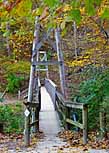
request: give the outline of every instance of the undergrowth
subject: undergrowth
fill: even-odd
[[[21,133],[23,130],[24,119],[23,112],[23,108],[22,104],[18,103],[15,104],[7,105],[0,106],[0,122],[3,124],[4,128],[4,132],[9,133]]]

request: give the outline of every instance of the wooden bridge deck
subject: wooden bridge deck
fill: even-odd
[[[42,130],[46,136],[51,135],[56,135],[60,130],[61,132],[61,129],[59,123],[59,119],[57,113],[54,109],[53,103],[48,93],[45,88],[46,87],[42,87],[41,89],[41,93],[43,96],[41,98],[41,104],[40,119],[39,117],[40,123],[40,130]]]
[[[44,95],[41,98],[41,105],[40,118],[39,116],[40,123],[39,127],[41,131],[43,131],[45,136],[44,139],[43,139],[38,143],[37,148],[37,152],[40,153],[45,152],[43,153],[48,152],[55,152],[56,147],[62,147],[60,146],[65,145],[65,142],[61,142],[63,141],[61,140],[57,137],[59,131],[60,132],[62,130],[59,123],[59,119],[57,114],[54,108],[53,103],[48,93],[45,88],[46,87],[42,87],[41,90],[41,95]]]

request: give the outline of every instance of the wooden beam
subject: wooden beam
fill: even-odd
[[[24,136],[24,140],[25,146],[29,146],[30,144],[30,114],[27,116],[25,116],[25,125]]]
[[[54,61],[37,61],[39,62],[34,62],[31,64],[35,66],[40,65],[60,65],[61,63],[62,62]]]
[[[81,129],[83,129],[83,124],[80,123],[67,118],[66,121],[68,123],[76,126],[80,128]]]
[[[83,109],[83,107],[87,106],[87,104],[75,102],[66,100],[63,96],[62,94],[61,94],[57,91],[56,90],[57,100],[59,99],[60,102],[65,106],[71,108]]]
[[[23,102],[25,106],[34,107],[38,107],[39,106],[39,102],[34,102],[36,103],[30,102]]]
[[[61,114],[63,118],[63,121],[65,119],[65,115],[59,107],[58,103],[56,103],[56,107],[58,112],[61,113]]]
[[[88,140],[87,141],[88,137],[88,108],[89,107],[85,106],[83,108],[83,140],[84,144],[86,144]]]
[[[33,126],[35,125],[33,124],[35,124],[40,120],[35,120],[34,122],[30,123],[30,127]]]
[[[37,68],[36,71],[48,71],[48,69],[45,69]]]
[[[59,66],[60,78],[61,90],[64,97],[66,96],[65,91],[66,86],[65,83],[65,76],[64,63],[63,54],[61,48],[60,34],[60,29],[58,28],[56,28],[55,33],[56,46],[58,59],[59,63],[61,60],[61,64]]]
[[[65,106],[67,107],[79,109],[83,109],[84,104],[77,103],[71,102],[65,102]]]

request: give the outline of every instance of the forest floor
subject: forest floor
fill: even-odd
[[[29,147],[25,147],[24,142],[23,134],[8,134],[0,133],[0,153],[109,153],[109,136],[108,134],[107,139],[100,140],[96,137],[98,133],[94,132],[89,133],[88,142],[88,144],[84,145],[82,139],[82,133],[81,131],[77,133],[78,132],[65,131],[60,129],[59,125],[57,122],[58,120],[55,112],[52,106],[52,104],[48,104],[48,97],[46,102],[46,97],[48,96],[43,96],[42,102],[43,100],[44,102],[44,104],[40,107],[42,107],[42,111],[40,113],[40,132],[34,135],[31,140],[31,144]],[[11,104],[18,102],[17,97],[15,97],[7,96],[6,101],[5,101],[2,103],[0,105]],[[45,90],[43,87],[42,90]]]
[[[12,135],[6,134],[0,134],[0,153],[109,153],[109,147],[107,150],[106,147],[106,141],[103,142],[105,143],[99,142],[91,142],[90,144],[90,142],[86,145],[81,144],[79,143],[78,145],[78,139],[74,139],[73,137],[71,141],[71,133],[72,132],[66,131],[59,133],[59,135],[55,137],[55,138],[51,136],[49,138],[44,135],[43,132],[40,132],[33,136],[32,139],[31,144],[29,147],[25,147],[24,144],[23,135],[19,134],[21,135],[11,134]],[[103,144],[105,149],[99,149],[103,147]],[[59,138],[62,137],[64,138]]]

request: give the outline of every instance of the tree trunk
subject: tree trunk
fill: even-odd
[[[6,36],[6,43],[7,55],[10,56],[11,56],[11,51],[9,41],[9,36],[10,35]],[[8,34],[10,31],[10,26],[9,22],[7,22],[6,26],[6,30]]]

